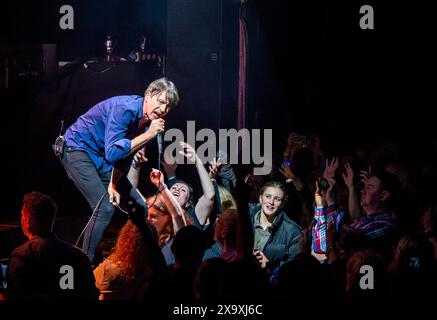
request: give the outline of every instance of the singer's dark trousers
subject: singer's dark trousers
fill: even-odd
[[[77,150],[73,150],[66,146],[62,159],[62,163],[69,177],[88,202],[94,212],[85,230],[82,249],[92,263],[99,244],[103,236],[105,230],[111,221],[115,208],[109,201],[107,191],[111,176],[111,171],[105,172],[98,170],[91,159],[85,151]],[[127,193],[139,204],[145,207],[147,206],[138,194],[136,189],[129,184],[129,190]],[[118,190],[122,197],[124,195]],[[125,186],[123,189],[126,190]]]

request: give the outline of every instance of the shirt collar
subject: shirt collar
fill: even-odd
[[[139,108],[138,116],[139,121],[143,116],[143,107],[144,97],[143,97],[139,99],[138,100],[138,110]]]
[[[266,229],[268,230],[276,230],[278,227],[281,220],[282,220],[283,213],[282,211],[278,214],[277,214],[271,226]],[[255,214],[254,225],[255,228],[262,228],[262,226],[260,224],[261,210]]]

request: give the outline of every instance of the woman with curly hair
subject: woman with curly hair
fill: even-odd
[[[144,239],[144,237],[137,226],[129,219],[119,232],[119,234],[116,245],[113,249],[109,257],[104,260],[94,271],[94,275],[96,280],[96,286],[100,291],[99,300],[130,300],[135,298],[137,292],[148,280],[152,273],[150,254],[150,249]]]

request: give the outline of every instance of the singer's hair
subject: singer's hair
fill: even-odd
[[[154,96],[164,91],[167,93],[167,98],[169,102],[168,107],[170,109],[174,108],[178,103],[179,101],[179,96],[178,91],[176,87],[173,82],[164,77],[156,80],[151,83],[150,84],[146,90],[144,95],[146,95],[150,92],[150,96]]]

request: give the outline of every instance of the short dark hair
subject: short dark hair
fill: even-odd
[[[175,256],[175,258],[183,264],[187,264],[200,263],[204,252],[203,237],[202,231],[197,227],[193,225],[183,226],[175,235],[171,248],[171,249]]]
[[[388,200],[387,199],[387,203],[391,205],[398,200],[398,197],[400,193],[401,187],[401,185],[399,179],[393,174],[385,170],[380,170],[371,175],[374,176],[380,180],[382,185],[382,189],[389,192],[390,196]]]
[[[144,95],[150,93],[150,96],[154,96],[164,91],[167,93],[167,98],[169,102],[168,107],[169,105],[169,110],[173,108],[178,104],[179,100],[179,96],[178,91],[176,87],[173,82],[164,77],[156,80],[149,84],[149,85],[146,90]]]
[[[51,231],[52,226],[56,216],[58,208],[56,204],[51,197],[45,194],[35,191],[23,195],[23,204],[26,209],[29,215],[29,220],[31,225],[35,227],[31,229],[45,231]]]

